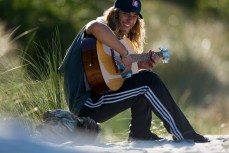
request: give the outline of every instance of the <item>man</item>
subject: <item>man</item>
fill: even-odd
[[[119,40],[123,38],[128,38],[132,44],[134,49],[138,53],[142,52],[144,39],[144,21],[141,12],[141,4],[140,0],[116,0],[113,6],[104,12],[103,16],[89,22],[79,33],[68,50],[60,69],[64,73],[65,89],[66,98],[70,111],[79,116],[79,117],[83,116],[92,118],[97,122],[105,122],[119,113],[129,108],[131,109],[131,122],[130,127],[129,140],[158,140],[162,139],[150,131],[152,116],[152,111],[161,119],[168,132],[173,136],[174,140],[180,141],[186,139],[190,139],[198,143],[209,142],[209,140],[196,132],[192,127],[182,112],[176,104],[165,86],[158,76],[150,70],[154,68],[159,61],[160,57],[154,51],[150,51],[148,59],[137,63],[138,69],[147,69],[125,79],[125,81],[121,88],[116,91],[100,94],[96,93],[88,87],[88,81],[85,76],[85,72],[83,67],[82,54],[82,43],[84,39],[90,37],[95,38],[99,41],[108,46],[120,54],[121,60],[125,68],[122,73],[123,74],[130,71],[132,64],[132,60],[129,54],[130,51]]]

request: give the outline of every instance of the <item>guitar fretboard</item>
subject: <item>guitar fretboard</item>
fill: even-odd
[[[131,57],[133,62],[142,61],[151,59],[150,58],[149,53],[144,53],[140,54],[130,54]],[[163,57],[161,50],[160,52],[155,52],[159,57]]]

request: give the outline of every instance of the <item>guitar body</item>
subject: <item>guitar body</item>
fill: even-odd
[[[124,66],[120,57],[119,53],[115,51],[99,41],[94,38],[85,38],[82,43],[82,56],[85,73],[88,82],[93,91],[99,94],[105,93],[118,90],[123,84],[125,80],[125,78],[129,77],[133,74],[137,73],[138,71],[137,61],[146,60],[150,60],[149,57],[149,53],[137,54],[134,51],[132,44],[128,38],[125,38],[119,41],[126,47],[133,61],[131,71],[127,73],[123,74],[121,72],[124,68]],[[163,63],[168,63],[170,55],[167,49],[168,48],[163,48],[158,52],[154,52],[158,54],[158,56],[163,58]]]
[[[99,41],[93,38],[86,38],[83,40],[82,51],[82,55],[86,77],[89,84],[93,91],[97,93],[105,93],[111,91],[115,91],[119,89],[122,85],[125,79],[121,77],[121,72],[116,69],[113,57],[112,55],[112,49],[107,46],[103,44]],[[121,41],[126,48],[130,51],[134,50],[130,43],[128,39],[126,39],[121,40]],[[137,63],[133,63],[132,65],[132,69],[133,73],[137,73],[138,72]],[[118,57],[119,55],[115,50],[113,53]]]
[[[104,93],[108,91],[110,90],[104,81],[104,80],[101,72],[99,63],[98,58],[96,44],[96,39],[90,38],[85,38],[82,43],[82,57],[85,73],[88,83],[94,92],[99,93]]]

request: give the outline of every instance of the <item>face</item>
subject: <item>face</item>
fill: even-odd
[[[137,21],[138,17],[138,14],[134,12],[126,12],[120,11],[119,13],[119,17],[120,27],[121,25],[120,29],[123,35],[127,35],[132,27],[134,26]]]

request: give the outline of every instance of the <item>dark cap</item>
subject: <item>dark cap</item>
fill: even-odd
[[[140,18],[144,18],[143,17],[140,12],[141,12],[141,1],[139,0],[116,0],[114,4],[114,7],[117,8],[118,8],[125,12],[136,12],[139,16]]]

